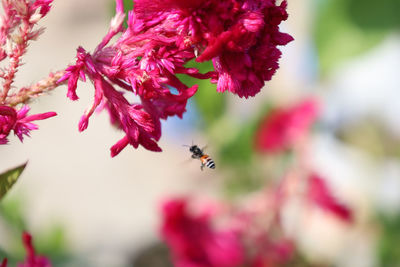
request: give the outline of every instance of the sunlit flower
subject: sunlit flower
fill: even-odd
[[[68,81],[68,97],[73,100],[77,100],[76,88],[79,79],[85,81],[87,76],[95,85],[95,97],[94,102],[81,119],[79,129],[83,131],[87,127],[89,118],[97,107],[105,107],[110,113],[111,119],[127,134],[110,149],[113,157],[129,144],[135,147],[139,144],[149,150],[160,151],[157,142],[161,136],[160,120],[173,116],[183,117],[188,99],[194,95],[198,89],[197,85],[190,87],[181,82],[176,75],[184,74],[200,79],[208,79],[218,84],[217,89],[220,93],[227,90],[243,97],[253,96],[259,92],[265,81],[270,80],[278,66],[278,60],[281,54],[276,47],[290,42],[293,38],[279,31],[279,23],[287,18],[286,1],[277,6],[274,0],[263,1],[259,0],[239,1],[235,0],[213,1],[209,0],[195,1],[183,1],[177,0],[161,1],[135,0],[134,10],[128,13],[127,29],[123,28],[122,22],[124,17],[122,0],[116,0],[116,15],[110,25],[110,29],[93,53],[88,53],[82,48],[78,48],[76,63],[68,67],[65,74],[58,82]],[[141,111],[147,113],[151,118],[154,130],[150,130],[150,123],[147,130],[137,123],[128,123],[132,117],[131,110],[139,110],[139,106]],[[215,70],[202,74],[195,68],[190,68],[185,65],[194,58],[199,62],[213,59]],[[125,94],[133,94],[139,97],[137,103],[127,102]],[[123,32],[113,44],[109,42],[118,32]]]

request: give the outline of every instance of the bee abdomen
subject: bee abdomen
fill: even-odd
[[[216,166],[215,165],[214,161],[209,157],[208,157],[205,165],[207,165],[205,166],[211,169],[215,169]]]

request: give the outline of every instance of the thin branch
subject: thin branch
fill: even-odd
[[[50,73],[48,77],[44,79],[29,87],[24,87],[19,90],[18,93],[11,95],[6,99],[5,104],[9,106],[15,106],[22,103],[25,103],[32,99],[52,90],[61,85],[65,84],[67,82],[57,83],[57,81],[64,75],[65,71],[61,70],[54,73]]]

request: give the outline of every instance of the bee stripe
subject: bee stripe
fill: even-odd
[[[214,161],[210,158],[208,158],[206,163],[206,167],[213,169],[215,169],[215,165]]]

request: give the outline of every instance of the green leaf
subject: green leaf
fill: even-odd
[[[252,161],[254,153],[254,144],[255,134],[263,118],[273,109],[273,105],[267,101],[258,112],[258,114],[251,118],[246,120],[243,124],[239,126],[231,139],[225,142],[221,149],[220,154],[221,161],[225,164],[230,165],[234,167],[242,167],[243,165],[247,165]]]
[[[184,83],[188,86],[192,86],[198,83],[199,87],[194,97],[197,109],[201,116],[206,126],[210,126],[219,119],[224,112],[226,107],[226,95],[222,93],[218,93],[216,90],[216,85],[210,83],[209,79],[205,80],[196,79],[187,75],[177,74],[178,78]],[[186,64],[186,67],[193,67],[199,69],[200,73],[205,73],[213,70],[212,62],[210,61],[202,63],[198,63],[193,60]]]
[[[234,138],[224,145],[223,146],[220,152],[220,159],[221,163],[235,167],[243,167],[243,165],[247,165],[251,162],[254,150],[254,137],[257,125],[253,120],[241,126],[239,130],[236,134]]]
[[[37,249],[40,253],[49,257],[54,265],[54,266],[58,266],[62,263],[72,260],[72,255],[69,249],[66,238],[65,227],[61,224],[58,223],[46,228],[45,232],[35,235],[35,244]]]
[[[383,30],[381,31],[400,30],[400,0],[382,0],[378,1],[374,0],[352,0],[350,1],[346,1],[348,8],[349,17],[354,23],[356,25],[361,28],[371,30]]]
[[[24,216],[23,201],[19,198],[13,198],[11,197],[3,200],[0,204],[0,216],[9,227],[9,231],[14,231],[15,233],[19,233],[26,229],[26,225]]]
[[[317,17],[315,22],[314,37],[318,54],[321,74],[324,75],[338,67],[342,62],[365,52],[379,44],[389,32],[387,28],[360,27],[354,20],[354,18],[351,4],[358,0],[325,0],[316,11]],[[365,3],[361,1],[362,3],[356,7],[361,8]],[[368,13],[365,18],[371,17]],[[375,1],[379,6],[381,4]]]
[[[379,263],[378,266],[397,266],[400,261],[400,247],[398,246],[398,242],[400,239],[400,215],[391,216],[379,214],[378,219],[380,223],[381,233],[378,242],[378,248],[377,250]]]
[[[204,84],[204,81],[199,82],[199,88],[194,98],[196,106],[204,121],[206,125],[210,125],[219,119],[224,112],[226,107],[226,96],[222,93],[217,93],[215,84],[210,84],[207,79],[208,84]]]
[[[27,162],[23,164],[5,172],[1,174],[0,175],[0,201],[4,196],[10,189],[18,179],[21,174],[25,168],[27,164]]]

